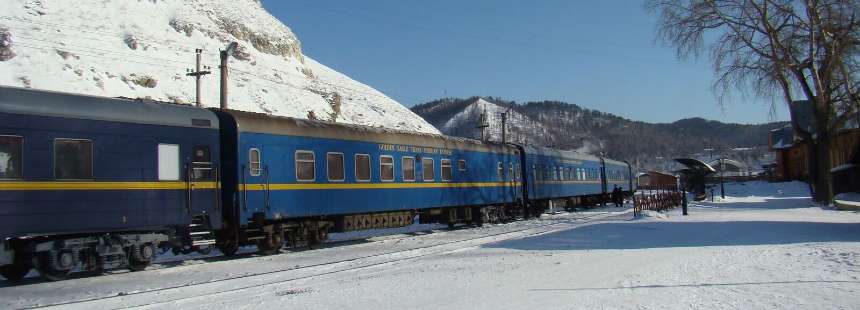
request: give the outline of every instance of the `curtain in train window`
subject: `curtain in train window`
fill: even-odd
[[[364,154],[355,154],[355,166],[356,180],[361,182],[365,182],[370,181],[371,177],[371,172],[370,165],[371,167],[370,159],[370,155]]]
[[[394,180],[394,160],[392,156],[382,155],[380,158],[380,177],[381,181],[389,182]]]
[[[431,158],[423,158],[422,160],[422,164],[423,180],[426,181],[434,181],[435,179],[435,173],[434,160]]]
[[[88,140],[74,139],[65,139],[59,138],[54,140],[54,170],[56,179],[74,180],[89,179],[93,179],[93,146],[92,141]]]
[[[329,181],[345,181],[344,162],[344,157],[343,153],[327,153],[327,177]]]
[[[0,179],[22,179],[22,158],[23,138],[18,136],[0,136]]]
[[[415,158],[411,157],[402,157],[402,175],[403,181],[415,181]]]
[[[442,159],[441,162],[441,177],[443,181],[450,181],[452,178],[452,170],[451,163],[450,159]]]
[[[296,151],[295,155],[296,171],[296,179],[299,181],[315,181],[315,154],[311,151]]]

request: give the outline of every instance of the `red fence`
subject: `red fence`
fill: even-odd
[[[637,193],[633,196],[634,208],[634,216],[639,217],[643,210],[662,211],[666,211],[682,205],[683,201],[683,193],[674,189],[663,189],[659,190],[653,190]]]

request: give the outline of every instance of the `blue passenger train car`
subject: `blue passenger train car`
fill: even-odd
[[[463,221],[480,222],[479,207],[511,204],[522,199],[518,178],[519,152],[515,147],[483,143],[474,140],[283,117],[229,110],[218,112],[222,125],[224,168],[235,174],[236,186],[225,182],[224,204],[236,205],[235,214],[224,214],[232,221],[224,239],[232,241],[221,247],[229,254],[238,245],[255,244],[264,249],[278,249],[284,239],[295,244],[306,242],[314,243],[326,237],[327,232],[410,225],[415,214],[420,212],[422,221],[437,221],[451,224]]]
[[[284,245],[313,245],[327,238],[327,233],[410,225],[417,216],[422,222],[481,225],[485,220],[498,221],[537,214],[557,201],[569,206],[603,201],[609,186],[620,186],[631,192],[630,165],[604,158],[548,148],[478,141],[469,139],[274,116],[255,113],[125,99],[104,98],[4,87],[0,87],[0,276],[18,280],[34,267],[48,280],[61,279],[77,268],[94,271],[122,267],[140,271],[153,261],[158,247],[178,252],[207,251],[217,245],[225,255],[234,254],[240,246],[256,245],[262,253],[275,252]]]
[[[565,151],[544,147],[520,146],[523,154],[523,161],[525,165],[524,173],[528,176],[525,187],[525,194],[532,211],[538,214],[549,207],[551,203],[557,200],[567,208],[577,205],[585,205],[604,202],[609,186],[622,185],[623,191],[629,191],[632,185],[630,177],[630,169],[628,164],[591,155],[570,151]]]
[[[60,279],[77,267],[93,270],[124,266],[134,269],[143,268],[154,258],[156,247],[172,240],[187,243],[174,246],[193,247],[190,224],[198,224],[217,229],[221,222],[218,207],[215,165],[219,160],[219,123],[214,114],[206,110],[185,106],[37,91],[18,88],[0,87],[0,241],[0,274],[7,278],[20,278],[33,266],[48,278]],[[205,244],[215,244],[209,237]],[[206,237],[202,233],[194,238]]]

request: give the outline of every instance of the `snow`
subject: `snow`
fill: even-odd
[[[271,308],[315,309],[765,309],[857,309],[860,305],[860,213],[823,209],[811,203],[806,185],[799,183],[727,183],[728,199],[691,204],[689,216],[682,216],[678,209],[633,220],[630,208],[605,208],[570,214],[545,215],[538,219],[466,229],[442,230],[433,227],[332,244],[322,249],[269,256],[243,255],[235,259],[212,258],[161,265],[141,273],[115,273],[104,277],[75,279],[57,283],[32,282],[25,285],[0,288],[0,304],[12,308],[94,299],[88,302],[67,304],[74,308],[111,308],[133,306],[155,309],[248,309]]]
[[[239,47],[230,60],[230,108],[306,119],[311,111],[319,119],[346,123],[438,134],[438,130],[403,106],[375,89],[351,79],[302,54],[300,42],[288,27],[268,13],[257,0],[74,1],[74,5],[60,1],[28,0],[0,0],[0,34],[5,28],[11,35],[11,48],[17,56],[8,61],[0,61],[0,85],[4,85],[114,97],[150,98],[157,100],[191,104],[195,101],[195,79],[186,75],[187,69],[194,68],[195,48],[203,49],[203,65],[211,67],[212,74],[202,77],[202,103],[208,107],[219,106],[218,51],[232,41],[239,42]]]
[[[852,192],[847,193],[841,193],[834,196],[834,201],[838,208],[847,208],[856,210],[860,211],[860,193]]]

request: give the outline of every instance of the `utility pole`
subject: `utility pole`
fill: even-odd
[[[505,143],[506,145],[506,128],[507,116],[507,112],[503,112],[502,114],[501,112],[501,138],[503,146]]]
[[[481,141],[485,141],[485,129],[490,126],[489,125],[486,119],[486,112],[481,111],[483,112],[479,115],[478,123],[475,128],[480,129],[481,131]]]
[[[235,42],[231,42],[225,49],[220,51],[220,72],[221,76],[220,87],[220,109],[228,109],[228,61],[230,53],[239,45]]]
[[[195,77],[196,81],[196,107],[202,107],[201,90],[201,78],[206,75],[211,74],[211,71],[207,70],[210,68],[207,66],[205,66],[206,71],[201,71],[201,65],[202,49],[196,49],[196,67],[195,71],[188,70],[189,72],[185,75]]]

